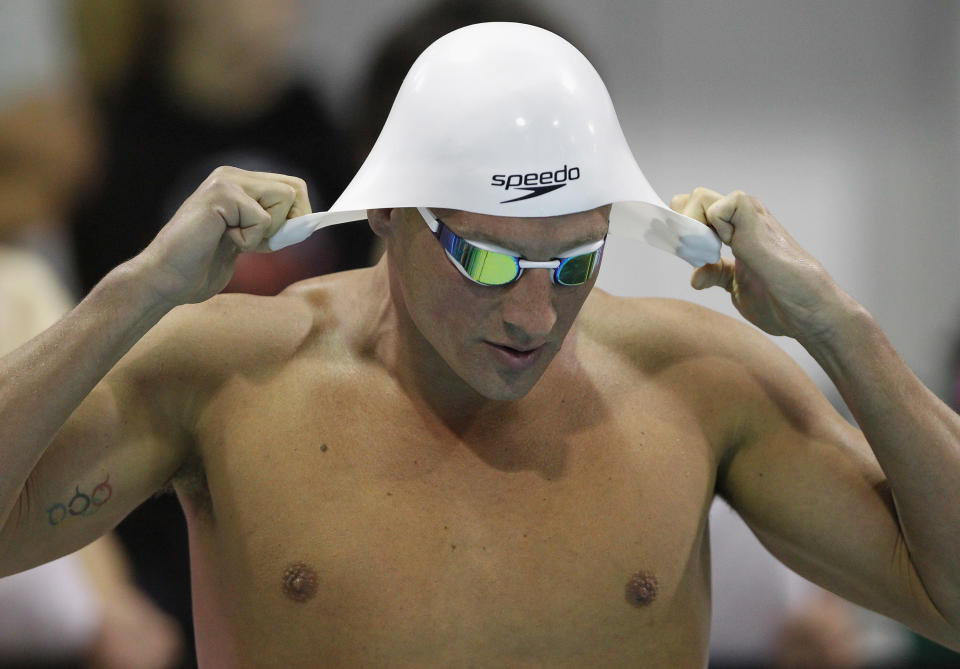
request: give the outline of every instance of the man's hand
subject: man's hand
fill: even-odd
[[[731,247],[735,258],[723,258],[717,263],[700,267],[692,274],[691,285],[698,290],[719,285],[728,291],[737,310],[750,322],[772,335],[785,335],[800,339],[818,339],[828,335],[847,297],[816,259],[803,250],[759,200],[738,190],[726,195],[704,188],[697,188],[692,193],[676,195],[671,202],[672,209],[711,226],[723,242]]]
[[[162,299],[173,304],[204,301],[222,290],[233,274],[237,255],[242,252],[268,252],[267,241],[288,218],[311,212],[306,185],[301,179],[277,174],[250,172],[230,167],[220,167],[215,170],[184,203],[151,243],[133,262],[145,272],[144,277]]]

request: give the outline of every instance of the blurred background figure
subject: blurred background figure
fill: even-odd
[[[0,579],[0,669],[171,669],[185,652],[176,621],[160,611],[133,583],[122,548],[111,534],[77,552],[36,568]]]
[[[70,45],[62,30],[62,8],[59,2],[5,3],[0,10],[0,356],[54,323],[75,301],[74,273],[64,222],[67,209],[95,166],[96,152],[86,97],[73,77]],[[0,667],[94,667],[106,669],[168,669],[184,651],[177,625],[134,586],[123,551],[111,535],[78,552],[43,566],[0,580]]]
[[[79,48],[82,73],[89,86],[101,145],[101,164],[96,181],[87,188],[69,216],[81,291],[85,294],[106,272],[144,248],[179,205],[217,165],[230,165],[249,170],[290,174],[306,179],[313,209],[327,209],[355,171],[343,143],[343,133],[335,127],[315,84],[306,84],[291,63],[290,47],[302,25],[299,3],[294,0],[77,0],[67,5]],[[179,619],[189,650],[181,667],[195,667],[187,534],[180,506],[172,494],[150,499],[119,525],[117,532],[129,552],[138,581],[162,608]],[[299,280],[321,274],[363,266],[369,263],[372,235],[365,222],[338,226],[315,234],[308,241],[273,254],[245,254],[238,259],[237,270],[226,291],[272,295]]]
[[[0,242],[8,252],[15,250],[39,262],[58,277],[72,296],[74,289],[72,253],[67,240],[65,218],[73,200],[89,178],[96,163],[96,141],[91,132],[91,116],[82,87],[77,84],[72,68],[72,52],[62,30],[60,2],[41,0],[35,3],[4,3],[0,8],[0,110],[0,204]],[[58,306],[69,303],[70,297],[57,293]],[[20,321],[26,331],[28,323]]]
[[[290,48],[302,23],[297,0],[80,0],[70,4],[77,32],[84,75],[90,83],[103,143],[103,167],[100,177],[71,214],[72,230],[83,291],[89,290],[108,270],[143,249],[178,206],[217,165],[227,164],[245,169],[298,175],[307,181],[314,210],[327,209],[354,171],[324,102],[312,85],[305,84],[291,64]],[[296,280],[367,264],[371,234],[366,225],[353,224],[322,231],[304,243],[278,253],[242,256],[228,291],[274,294]]]

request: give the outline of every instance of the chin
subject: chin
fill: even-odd
[[[458,376],[475,392],[485,399],[499,401],[516,401],[524,398],[534,389],[550,366],[556,353],[552,346],[546,346],[539,359],[533,365],[521,370],[511,370],[498,365],[489,359],[488,355],[481,355],[474,358],[458,371]]]
[[[520,400],[528,394],[531,388],[526,386],[522,389],[507,387],[499,387],[486,392],[480,389],[475,388],[485,399],[497,401],[513,401]]]
[[[532,371],[525,374],[520,378],[507,379],[500,376],[491,370],[492,374],[485,375],[483,379],[476,379],[474,383],[467,382],[474,391],[486,399],[498,401],[515,401],[524,398],[535,386],[543,374],[543,370],[536,372]]]

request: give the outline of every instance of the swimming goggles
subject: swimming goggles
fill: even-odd
[[[463,275],[475,283],[488,286],[506,285],[518,279],[525,268],[539,268],[552,269],[551,277],[554,283],[565,286],[578,286],[588,281],[600,263],[605,238],[570,250],[567,254],[549,261],[532,261],[525,259],[506,249],[484,242],[466,240],[453,232],[427,208],[417,207],[418,211],[445,251],[448,258]]]

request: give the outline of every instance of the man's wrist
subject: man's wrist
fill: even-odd
[[[876,324],[871,314],[847,293],[837,287],[835,295],[823,309],[818,327],[796,337],[797,341],[815,358],[819,360],[824,356],[832,357],[844,347],[857,345]]]
[[[124,291],[128,300],[143,310],[145,315],[156,315],[158,319],[174,308],[186,302],[186,300],[180,300],[169,291],[163,289],[168,282],[163,275],[145,256],[141,254],[115,267],[104,279],[104,283],[109,282],[112,288]]]

